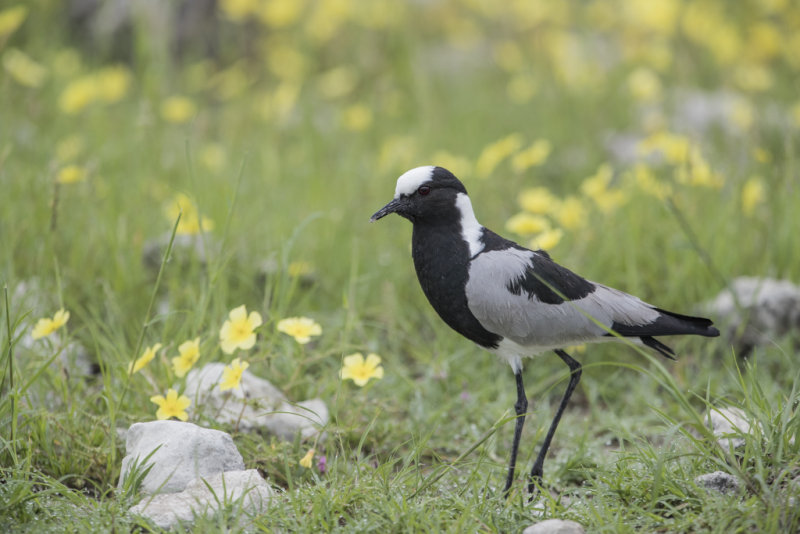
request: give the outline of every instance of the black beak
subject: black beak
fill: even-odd
[[[399,198],[395,198],[374,214],[370,217],[370,222],[374,222],[392,213],[395,213],[402,208],[402,202]]]

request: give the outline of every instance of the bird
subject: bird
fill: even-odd
[[[522,375],[522,360],[553,350],[570,369],[569,381],[529,474],[527,490],[531,498],[541,486],[545,458],[563,413],[581,377],[581,364],[565,351],[566,347],[594,342],[619,341],[621,337],[650,348],[669,359],[675,359],[675,352],[655,337],[669,335],[719,336],[710,319],[679,314],[656,307],[630,294],[586,279],[555,262],[546,251],[529,249],[502,237],[478,222],[465,186],[450,171],[438,166],[420,166],[407,171],[398,178],[393,199],[371,216],[371,223],[394,213],[412,222],[412,259],[420,286],[431,306],[448,326],[469,340],[510,364],[516,384],[515,427],[503,495],[508,497],[514,479],[521,436],[528,406]]]

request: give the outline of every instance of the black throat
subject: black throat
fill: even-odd
[[[412,237],[412,254],[418,279],[423,291],[433,308],[448,326],[484,348],[496,348],[502,337],[486,330],[469,310],[465,289],[469,274],[470,252],[467,242],[462,238],[460,218],[453,221],[414,222]]]

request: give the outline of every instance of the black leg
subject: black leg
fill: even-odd
[[[515,372],[515,376],[517,392],[517,400],[514,406],[516,415],[516,421],[510,460],[504,494],[507,497],[514,478],[516,462],[520,440],[528,404],[523,382],[521,369]]]
[[[532,496],[537,484],[541,485],[543,472],[543,463],[553,437],[562,415],[575,388],[580,381],[581,373],[581,366],[579,362],[570,357],[567,353],[560,349],[554,351],[569,367],[571,371],[570,379],[566,390],[549,429],[546,435],[536,460],[530,473],[528,489],[529,493]]]

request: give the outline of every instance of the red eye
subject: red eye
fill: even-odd
[[[431,188],[429,186],[423,185],[418,188],[418,193],[422,196],[424,196],[430,193]]]

